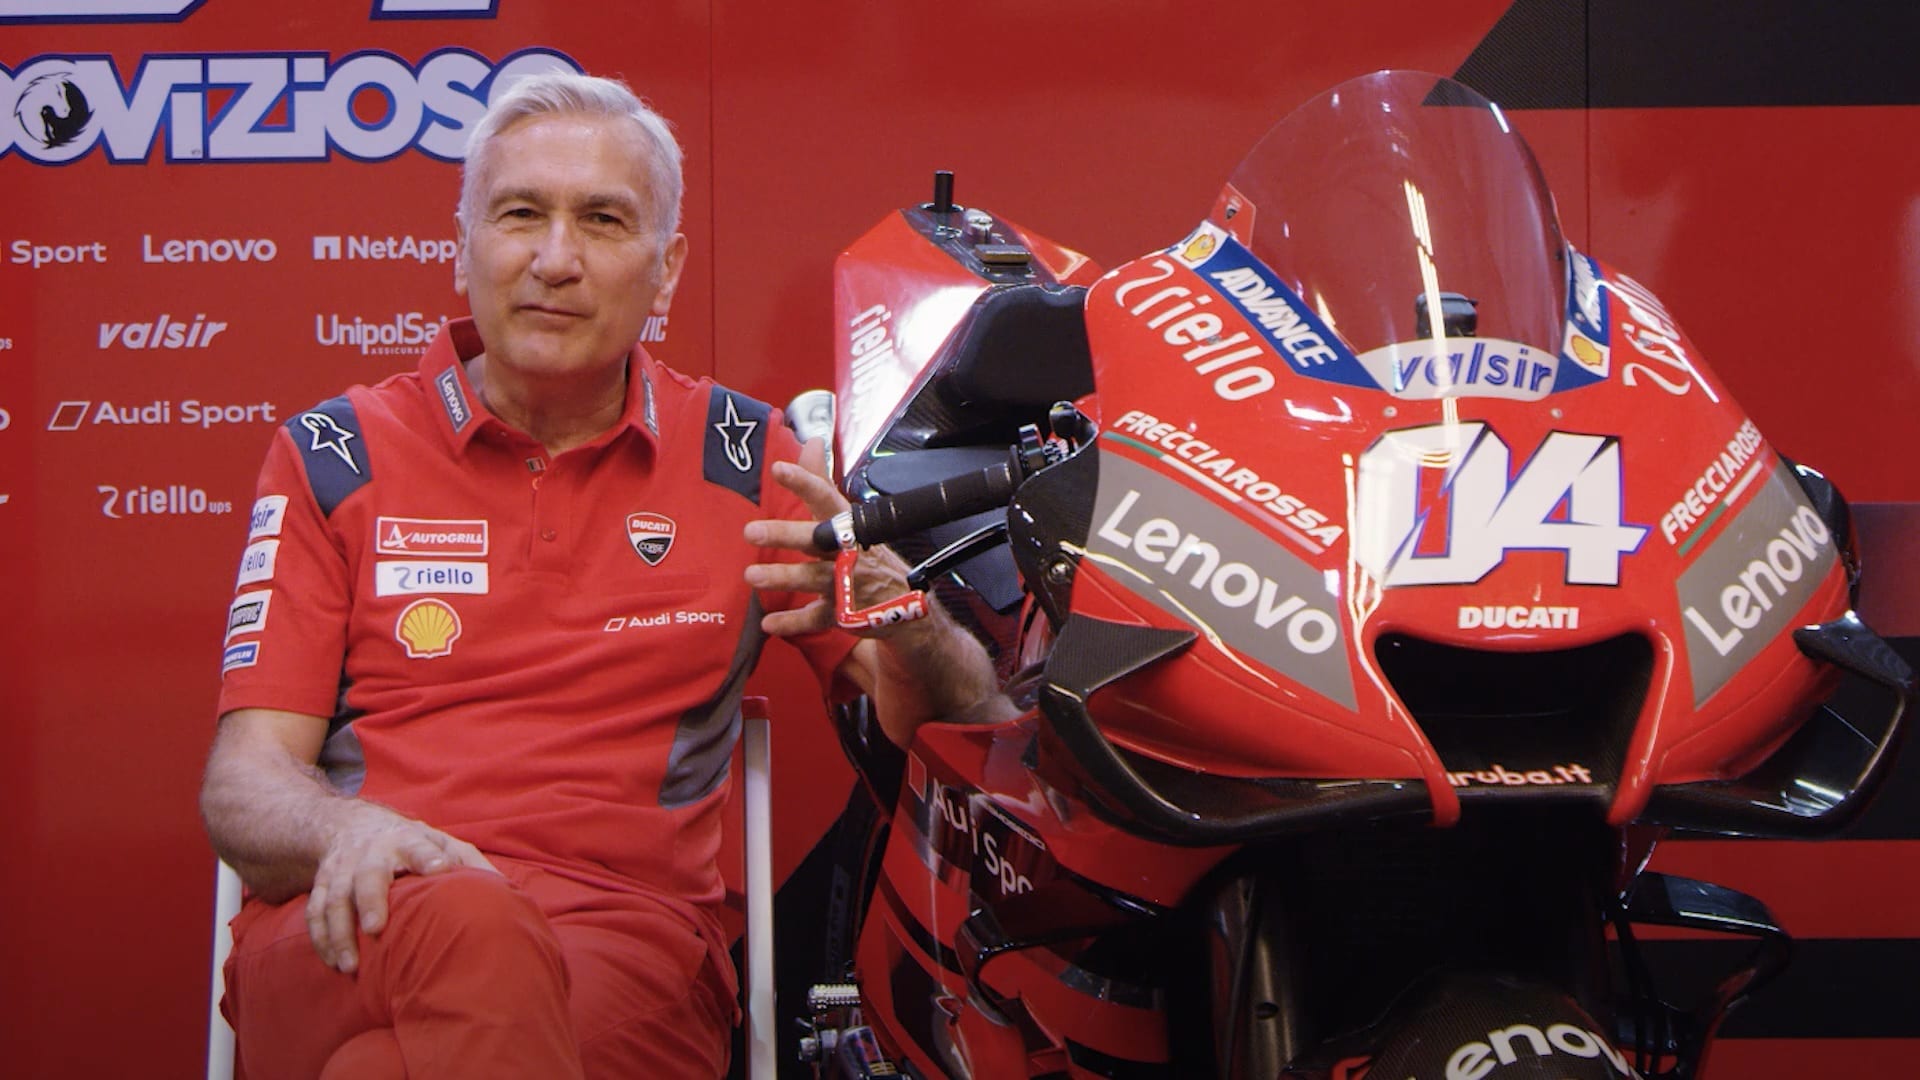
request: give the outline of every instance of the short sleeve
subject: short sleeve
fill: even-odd
[[[276,435],[261,470],[229,613],[223,652],[219,714],[246,707],[274,708],[328,718],[337,710],[351,596],[348,561],[313,496],[298,452],[284,427]]]

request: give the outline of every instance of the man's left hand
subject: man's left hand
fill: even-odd
[[[848,509],[848,502],[824,475],[824,443],[814,439],[805,445],[799,463],[773,462],[770,471],[776,481],[800,498],[816,518],[810,521],[763,519],[747,523],[743,537],[755,546],[787,549],[809,555],[809,562],[754,563],[745,570],[745,581],[756,589],[813,593],[821,597],[803,607],[765,614],[761,627],[772,636],[791,636],[835,627],[834,552],[820,552],[813,544],[814,525]],[[875,547],[861,553],[854,578],[856,607],[868,607],[906,593],[906,564],[885,547]],[[910,622],[862,628],[853,632],[870,637],[888,637],[916,625]]]

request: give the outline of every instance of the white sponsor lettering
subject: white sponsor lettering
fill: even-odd
[[[614,616],[604,625],[603,632],[615,632],[675,625],[726,625],[728,621],[727,613],[722,611],[679,610],[670,612],[660,612],[650,615]]]
[[[1552,1025],[1544,1031],[1534,1025],[1520,1024],[1488,1032],[1486,1042],[1476,1041],[1461,1045],[1448,1058],[1446,1080],[1484,1080],[1498,1065],[1512,1065],[1520,1059],[1516,1043],[1536,1057],[1549,1057],[1557,1052],[1588,1059],[1603,1057],[1621,1077],[1637,1077],[1625,1057],[1600,1035],[1564,1023]]]
[[[1763,442],[1752,420],[1747,420],[1736,432],[1717,457],[1661,518],[1662,534],[1669,544],[1674,544],[1707,515],[1708,508],[1717,502],[1727,490],[1751,481],[1740,475]],[[1737,491],[1726,500],[1730,503],[1739,496]]]
[[[1719,656],[1727,656],[1774,608],[1774,601],[1787,598],[1790,586],[1799,581],[1832,536],[1826,524],[1810,506],[1798,506],[1788,524],[1768,539],[1763,550],[1720,593],[1720,614],[1727,625],[1718,629],[1694,606],[1687,607],[1683,615],[1703,634]]]
[[[114,485],[99,484],[95,487],[102,500],[102,514],[111,519],[138,516],[167,516],[218,515],[230,513],[233,508],[231,501],[212,499],[205,490],[180,484],[157,486],[142,485],[124,489]]]
[[[1356,495],[1357,509],[1354,548],[1357,561],[1384,585],[1476,583],[1504,561],[1507,551],[1531,549],[1564,552],[1568,584],[1618,585],[1620,557],[1637,549],[1649,529],[1622,522],[1620,453],[1617,439],[1552,431],[1510,483],[1510,448],[1483,422],[1468,422],[1390,431],[1360,456]],[[1444,470],[1438,490],[1447,493],[1444,517],[1421,505],[1421,471],[1430,467]],[[1442,522],[1443,537],[1428,538],[1429,521]]]
[[[319,261],[345,260],[352,261],[398,261],[425,264],[447,263],[453,260],[458,250],[457,240],[449,238],[421,238],[410,235],[399,237],[389,235],[382,237],[363,235],[317,235],[313,237],[312,258]]]
[[[206,430],[216,426],[231,424],[278,423],[274,403],[218,404],[188,399],[180,402],[176,417],[175,401],[161,400],[141,405],[118,405],[110,401],[62,401],[49,421],[48,431],[73,431],[84,425],[137,426],[159,426],[177,423]]]
[[[489,525],[486,519],[425,519],[379,516],[376,521],[376,549],[379,554],[457,556],[485,556],[489,549]]]
[[[134,350],[163,348],[168,350],[206,348],[229,324],[217,321],[208,321],[205,314],[195,314],[190,322],[163,313],[154,321],[126,323],[99,323],[98,348],[104,350],[117,346]]]
[[[223,655],[222,674],[241,667],[253,666],[257,663],[260,645],[255,641],[230,646],[225,649]]]
[[[104,21],[123,19],[130,21],[171,21],[183,17],[206,0],[0,0],[0,18],[37,22]]]
[[[236,635],[259,632],[264,630],[273,594],[270,590],[259,590],[240,594],[230,603],[226,637],[229,642]]]
[[[562,53],[536,48],[515,53],[497,64],[465,48],[443,48],[413,64],[385,51],[361,50],[337,60],[318,53],[158,54],[139,57],[132,80],[123,80],[116,59],[104,57],[37,56],[0,75],[0,113],[32,119],[0,126],[0,154],[12,149],[33,162],[63,165],[102,148],[115,163],[143,161],[162,143],[166,160],[175,163],[321,161],[336,152],[359,160],[385,160],[411,148],[443,160],[462,160],[471,131],[491,99],[521,77],[549,70],[579,71],[579,65]],[[378,115],[366,116],[359,109],[367,97],[381,101]]]
[[[488,563],[440,561],[406,561],[380,560],[375,563],[376,596],[427,594],[487,594],[489,590]]]
[[[1628,317],[1620,321],[1619,331],[1648,363],[1629,361],[1622,365],[1622,380],[1629,386],[1638,386],[1642,380],[1651,381],[1667,394],[1684,395],[1697,383],[1709,400],[1717,402],[1718,397],[1690,361],[1675,321],[1651,291],[1630,277],[1620,274],[1609,281],[1610,291],[1624,302]]]
[[[1454,787],[1489,786],[1550,786],[1568,784],[1592,784],[1592,771],[1582,764],[1574,763],[1556,764],[1547,769],[1536,769],[1521,771],[1510,770],[1498,762],[1485,769],[1447,772],[1449,784]]]
[[[1167,285],[1135,301],[1137,292],[1166,281],[1177,271],[1174,262],[1159,257],[1149,264],[1149,273],[1120,284],[1114,291],[1114,302],[1134,316],[1144,319],[1147,328],[1160,331],[1163,342],[1186,350],[1180,355],[1200,375],[1215,375],[1212,390],[1224,400],[1241,401],[1272,389],[1276,382],[1274,374],[1259,362],[1268,351],[1242,330],[1223,338],[1219,333],[1226,326],[1220,315],[1205,309],[1215,298],[1180,284]],[[1252,271],[1233,271],[1228,274],[1248,273]]]
[[[1303,370],[1340,359],[1339,354],[1311,328],[1300,309],[1268,283],[1251,266],[1214,272],[1211,279],[1241,302],[1241,308],[1262,327],[1297,367]]]
[[[1209,594],[1214,602],[1231,609],[1251,608],[1252,622],[1259,629],[1267,632],[1284,622],[1287,640],[1294,650],[1310,655],[1324,652],[1338,641],[1338,626],[1328,612],[1312,607],[1298,594],[1281,597],[1277,583],[1243,562],[1222,562],[1218,547],[1165,518],[1151,518],[1125,532],[1124,520],[1140,498],[1137,490],[1128,490],[1097,531],[1100,538],[1132,552],[1146,562],[1163,565],[1166,573],[1184,582],[1189,588]],[[1181,571],[1190,561],[1194,564],[1189,577],[1180,578]]]
[[[1458,627],[1462,629],[1577,629],[1579,624],[1579,608],[1567,606],[1483,605],[1469,605],[1458,608]]]
[[[354,315],[345,320],[337,314],[315,316],[315,340],[319,345],[354,347],[363,355],[420,354],[446,321],[446,317],[435,318],[419,312],[396,313],[380,322],[370,322]]]
[[[850,392],[844,396],[848,430],[864,431],[879,418],[868,415],[876,409],[891,407],[889,393],[894,391],[895,371],[899,363],[895,340],[889,325],[893,317],[886,305],[873,305],[850,319],[848,344]]]
[[[244,550],[235,587],[271,580],[274,575],[280,541],[276,539],[254,541]]]
[[[930,804],[942,823],[954,832],[967,836],[972,855],[986,872],[987,879],[997,884],[1003,897],[1033,891],[1031,879],[1018,871],[1001,851],[1002,841],[982,828],[982,819],[975,811],[971,800],[962,801],[958,793],[942,785],[934,784]],[[1007,828],[1009,833],[1044,851],[1046,846],[1028,831],[1013,828],[1012,823],[995,814],[989,814],[990,820]]]
[[[9,262],[16,265],[24,265],[36,270],[49,265],[62,265],[88,263],[103,264],[107,262],[106,245],[100,241],[87,244],[41,244],[25,239],[15,239],[9,246]]]
[[[251,511],[249,526],[249,540],[280,535],[282,529],[289,498],[283,495],[267,495],[257,499]]]
[[[1279,516],[1282,520],[1324,544],[1335,543],[1343,533],[1341,526],[1329,523],[1327,515],[1313,508],[1210,443],[1201,440],[1194,432],[1133,409],[1120,417],[1110,430],[1134,435],[1166,451],[1193,471],[1210,476],[1221,486]]]
[[[277,256],[277,246],[272,239],[257,238],[174,239],[162,241],[156,250],[153,235],[142,234],[142,261],[148,263],[193,263],[272,262]]]
[[[373,15],[377,17],[465,16],[491,15],[497,0],[376,0]]]
[[[1490,338],[1470,339],[1444,339],[1445,351],[1436,352],[1431,341],[1396,343],[1363,353],[1357,358],[1374,380],[1396,398],[1426,400],[1450,397],[1484,397],[1534,401],[1553,393],[1558,357],[1518,342]]]

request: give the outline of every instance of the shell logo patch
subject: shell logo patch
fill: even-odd
[[[660,514],[651,512],[636,512],[628,516],[626,522],[627,538],[635,551],[649,566],[658,566],[663,560],[672,546],[678,527],[672,519]]]
[[[456,611],[444,601],[434,597],[415,601],[402,610],[395,626],[395,638],[404,646],[410,658],[423,659],[449,655],[454,641],[461,635],[461,625]]]

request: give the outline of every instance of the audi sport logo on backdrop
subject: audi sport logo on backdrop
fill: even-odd
[[[323,161],[336,152],[358,160],[386,160],[411,148],[441,160],[463,160],[469,133],[494,95],[518,78],[548,70],[582,70],[565,54],[542,48],[524,49],[496,63],[463,48],[446,48],[411,63],[392,53],[367,49],[339,59],[322,52],[158,54],[143,57],[129,82],[110,56],[37,56],[0,73],[0,158],[12,153],[42,164],[66,164],[102,148],[112,163],[145,163],[164,130],[164,160],[177,163]],[[224,95],[211,114],[209,93]]]

